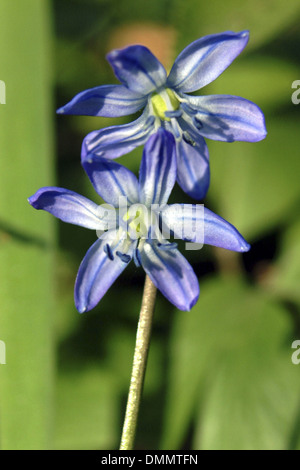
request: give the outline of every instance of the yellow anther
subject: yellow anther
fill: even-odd
[[[135,234],[136,239],[137,238],[144,237],[147,235],[148,231],[148,216],[147,212],[146,215],[143,210],[137,210],[134,214],[132,209],[131,207],[125,215],[124,214],[123,220],[127,222],[130,220],[129,225],[128,223],[129,233],[128,231],[129,236]]]
[[[151,100],[153,107],[154,114],[160,118],[161,120],[165,120],[165,111],[167,111],[167,106],[164,100],[161,95],[157,94],[154,94],[151,98]]]
[[[180,105],[180,103],[176,97],[174,92],[171,89],[167,88],[166,91],[170,99],[171,104],[172,108],[172,110],[176,110],[179,109]]]
[[[166,89],[159,93],[154,93],[151,98],[151,102],[153,107],[154,114],[162,120],[170,121],[170,118],[166,117],[165,114],[166,111],[173,111],[179,109],[180,103],[171,89]]]

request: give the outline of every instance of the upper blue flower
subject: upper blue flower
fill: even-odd
[[[208,190],[210,177],[209,166],[209,154],[204,138],[230,142],[237,141],[259,141],[266,136],[264,117],[261,111],[254,103],[239,97],[228,95],[193,96],[186,94],[195,91],[212,82],[224,71],[246,46],[250,34],[246,31],[235,33],[230,31],[219,34],[210,35],[197,40],[185,48],[176,59],[169,75],[155,56],[145,46],[137,45],[110,52],[107,58],[122,85],[106,85],[84,91],[75,96],[67,105],[59,109],[59,113],[114,117],[128,115],[145,108],[142,114],[137,120],[125,125],[114,126],[90,133],[84,140],[82,150],[82,159],[100,157],[114,159],[145,143],[150,135],[162,127],[173,133],[176,140],[177,180],[182,189],[193,198],[202,199]]]
[[[84,161],[83,166],[96,191],[108,203],[100,206],[76,193],[63,188],[51,187],[42,188],[28,199],[33,208],[46,210],[63,221],[103,232],[86,254],[80,266],[75,285],[75,304],[80,313],[94,308],[115,280],[133,258],[137,266],[142,266],[158,289],[179,309],[188,310],[195,304],[199,295],[199,286],[197,278],[190,264],[178,250],[176,243],[171,243],[165,238],[166,228],[177,238],[216,246],[239,252],[248,251],[250,247],[236,229],[229,223],[201,205],[202,210],[198,211],[196,204],[166,205],[176,179],[175,141],[173,135],[162,129],[150,137],[145,146],[138,180],[134,174],[116,162],[100,158],[96,161]],[[125,198],[129,206],[124,207],[119,202]]]

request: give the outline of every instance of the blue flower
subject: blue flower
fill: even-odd
[[[69,190],[55,187],[43,187],[28,199],[33,208],[45,210],[64,221],[98,231],[98,238],[88,251],[80,266],[75,285],[75,304],[80,313],[93,309],[132,259],[137,266],[142,266],[153,282],[169,301],[182,310],[190,310],[199,297],[199,286],[197,278],[190,264],[179,251],[176,243],[168,241],[164,234],[169,231],[175,239],[181,238],[193,243],[204,243],[240,252],[248,251],[250,247],[236,229],[223,219],[201,205],[189,204],[178,204],[166,205],[176,179],[175,141],[173,135],[162,128],[149,138],[144,149],[139,175],[139,179],[128,169],[112,160],[101,159],[83,162],[83,166],[96,191],[107,204],[100,206],[80,195]],[[126,206],[119,203],[125,199]]]
[[[122,85],[111,85],[98,87],[84,91],[75,96],[67,105],[59,109],[59,113],[114,117],[132,114],[144,108],[143,112],[138,119],[128,124],[115,126],[92,132],[84,139],[82,150],[82,159],[99,157],[114,159],[145,143],[150,135],[161,127],[173,133],[176,140],[177,180],[184,192],[196,199],[202,199],[208,190],[210,177],[208,149],[204,138],[229,142],[238,141],[257,142],[266,136],[264,117],[261,111],[254,103],[239,97],[228,95],[195,96],[187,94],[195,91],[212,82],[224,71],[246,46],[250,34],[246,31],[237,33],[229,32],[207,36],[193,42],[180,53],[168,76],[163,66],[145,46],[133,45],[121,50],[115,50],[109,53],[107,58]]]

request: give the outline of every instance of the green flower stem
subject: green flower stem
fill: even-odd
[[[157,289],[148,276],[146,276],[140,315],[137,332],[132,371],[129,391],[126,411],[120,447],[120,450],[132,450],[134,445],[138,416],[146,368],[150,341],[155,302]]]

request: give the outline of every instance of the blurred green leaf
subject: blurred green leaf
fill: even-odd
[[[291,23],[300,15],[300,8],[298,0],[291,0],[285,3],[283,8],[282,0],[246,0],[242,2],[238,0],[229,0],[225,2],[221,0],[216,0],[209,2],[205,1],[193,0],[185,1],[177,0],[173,3],[173,7],[170,11],[171,20],[174,21],[179,30],[184,41],[187,44],[197,38],[208,34],[212,34],[230,30],[237,31],[246,30],[250,30],[250,42],[247,50],[253,47],[256,47],[264,41],[270,40],[272,37],[277,36]]]
[[[103,27],[107,22],[111,20],[114,6],[112,0],[52,0],[56,17],[56,31],[58,36],[72,38],[75,42],[81,37],[87,38],[96,30]]]
[[[110,449],[115,447],[119,422],[118,409],[118,388],[116,385],[116,381],[111,373],[105,368],[91,366],[84,369],[78,369],[73,372],[67,372],[64,370],[58,375],[56,398],[57,403],[56,418],[55,449],[62,450],[85,450]]]
[[[278,449],[289,448],[293,436],[299,403],[300,377],[297,368],[291,361],[292,325],[285,309],[256,289],[248,287],[239,281],[226,281],[214,280],[202,284],[202,291],[199,301],[189,314],[178,312],[171,342],[171,357],[168,399],[163,448],[176,449],[182,443],[190,423],[196,419],[197,430],[193,446],[198,449]]]
[[[275,262],[265,274],[266,274],[262,279],[263,285],[277,297],[278,296],[282,297],[286,300],[293,301],[299,304],[300,302],[300,290],[299,286],[300,274],[300,219],[297,220],[289,226],[284,233],[280,248],[279,256]]]
[[[300,166],[300,160],[298,156],[298,143],[295,137],[298,132],[300,122],[298,118],[282,117],[266,117],[266,124],[268,132],[266,139],[258,143],[248,143],[242,142],[228,143],[207,141],[211,156],[211,184],[208,194],[208,198],[216,206],[216,212],[236,226],[250,242],[287,219],[297,202],[300,194],[299,180]]]
[[[113,0],[114,8],[115,20],[120,24],[135,22],[148,22],[163,23],[168,21],[170,17],[170,11],[173,7],[176,1],[172,0],[164,0],[148,2],[142,2],[135,0],[127,0],[125,1]]]
[[[106,83],[111,76],[112,75],[108,64],[105,60],[105,57],[88,48],[83,44],[70,41],[65,40],[58,40],[56,44],[56,52],[55,57],[56,61],[57,83],[58,87],[64,87],[68,94],[67,99],[71,99],[76,94],[85,89],[100,85]],[[58,105],[62,105],[65,103],[61,103]]]
[[[0,105],[0,145],[1,149],[0,170],[1,197],[0,202],[0,296],[1,300],[0,337],[7,345],[7,364],[0,367],[0,426],[1,448],[14,450],[47,449],[51,446],[52,426],[53,358],[52,321],[54,308],[53,261],[54,242],[53,221],[48,215],[37,213],[26,201],[39,187],[49,185],[53,182],[52,156],[53,150],[51,87],[51,40],[50,27],[51,19],[48,1],[33,0],[8,2],[0,0],[1,27],[0,32],[1,53],[0,60],[1,79],[6,83],[7,97],[5,105]]]
[[[58,344],[67,338],[77,327],[82,317],[77,312],[74,302],[74,285],[79,265],[77,266],[75,262],[72,258],[69,253],[63,252],[62,250],[56,254],[56,279],[58,304],[55,313],[54,321],[55,325],[55,337]]]
[[[121,433],[122,421],[124,417],[127,393],[129,388],[139,311],[142,295],[142,285],[134,289],[124,288],[121,278],[109,291],[95,310],[83,316],[76,313],[74,307],[69,306],[69,312],[64,312],[69,321],[69,330],[65,328],[58,331],[66,336],[61,336],[58,355],[59,371],[56,398],[57,403],[55,445],[59,449],[112,449],[118,446]],[[156,310],[157,321],[153,331],[143,398],[143,417],[140,422],[141,429],[150,422],[151,426],[155,425],[152,409],[148,410],[147,403],[154,403],[152,398],[160,393],[160,385],[164,376],[164,345],[157,331],[163,312],[164,301],[158,299]],[[120,299],[122,299],[121,315],[118,315],[120,308]],[[69,291],[70,298],[74,301],[72,295]]]

